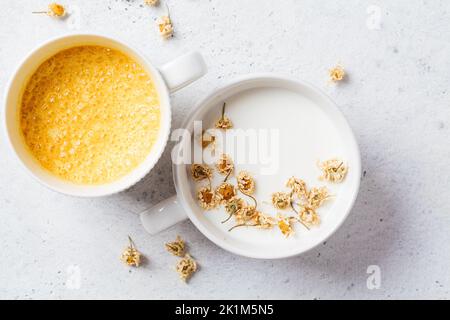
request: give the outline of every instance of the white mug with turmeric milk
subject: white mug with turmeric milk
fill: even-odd
[[[46,186],[65,194],[88,197],[102,196],[122,191],[142,179],[153,167],[160,157],[166,145],[171,125],[171,110],[169,93],[184,87],[204,75],[206,67],[201,54],[194,52],[188,53],[157,69],[141,54],[122,42],[108,37],[90,34],[78,34],[56,38],[38,47],[21,63],[6,89],[5,99],[4,122],[7,136],[13,151],[26,170]]]

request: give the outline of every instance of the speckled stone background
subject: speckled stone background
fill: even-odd
[[[275,261],[258,261],[235,256],[213,245],[189,222],[184,222],[156,236],[147,235],[139,223],[138,212],[174,194],[169,153],[169,148],[154,170],[142,181],[131,189],[118,195],[97,199],[80,199],[61,195],[46,189],[24,173],[7,147],[4,135],[0,141],[0,298],[132,298],[147,299],[170,298],[256,298],[319,299],[450,298],[450,199],[449,195],[450,127],[450,2],[446,0],[282,0],[278,1],[266,0],[168,0],[176,32],[175,38],[163,43],[157,34],[153,20],[164,11],[164,7],[153,9],[142,5],[143,0],[60,0],[71,7],[72,17],[62,22],[29,13],[35,10],[45,8],[49,0],[1,0],[0,23],[0,85],[2,91],[16,66],[32,48],[51,37],[68,33],[93,31],[124,38],[147,55],[156,64],[162,64],[190,49],[199,49],[208,61],[209,73],[195,84],[173,95],[174,127],[178,127],[183,118],[203,95],[236,76],[253,72],[276,72],[307,80],[326,91],[338,104],[352,125],[361,147],[364,174],[359,197],[353,211],[341,229],[324,244],[300,257]],[[202,268],[188,285],[181,283],[173,269],[176,259],[164,252],[163,243],[177,235],[183,235]],[[130,270],[118,260],[129,233],[149,260],[144,267]],[[349,82],[336,87],[327,83],[327,68],[340,62],[350,73]],[[381,283],[375,288],[367,286],[368,266],[379,266]]]

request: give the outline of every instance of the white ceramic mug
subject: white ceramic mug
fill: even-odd
[[[214,91],[201,101],[188,117],[183,126],[192,133],[194,120],[203,120],[210,111],[214,108],[217,115],[223,102],[233,98],[246,91],[255,89],[276,88],[284,89],[297,93],[315,105],[329,118],[330,122],[336,129],[336,133],[343,142],[343,152],[350,169],[339,193],[333,201],[333,210],[325,224],[306,234],[302,235],[297,241],[283,241],[271,243],[270,238],[264,238],[264,243],[256,243],[250,239],[236,237],[226,232],[226,227],[211,223],[205,216],[218,214],[205,212],[198,205],[195,193],[192,189],[189,164],[174,164],[180,162],[175,159],[173,167],[173,174],[177,195],[172,197],[141,213],[140,218],[145,229],[151,234],[155,234],[179,222],[189,218],[198,229],[207,237],[219,246],[233,253],[248,257],[266,259],[285,258],[303,253],[322,243],[339,228],[348,215],[354,203],[358,193],[361,173],[361,166],[359,150],[356,140],[352,131],[346,120],[335,104],[322,92],[309,84],[294,79],[268,74],[259,74],[242,77]],[[186,141],[182,140],[175,148],[171,154],[175,155],[179,154],[177,149]],[[274,106],[273,112],[277,112],[279,104]],[[186,136],[182,139],[191,139],[192,135],[188,137]]]
[[[4,123],[7,137],[13,152],[26,171],[47,187],[62,193],[76,196],[91,197],[108,195],[125,190],[143,178],[153,167],[160,157],[166,145],[171,126],[171,108],[169,94],[195,81],[206,73],[206,66],[201,55],[196,52],[190,52],[158,68],[154,66],[141,54],[123,41],[101,35],[91,34],[76,34],[74,35],[67,35],[53,39],[41,45],[27,56],[19,66],[7,86],[5,96]],[[27,149],[22,138],[18,118],[22,91],[28,80],[42,62],[62,50],[79,45],[99,45],[116,49],[128,55],[142,65],[151,76],[159,96],[161,116],[161,121],[158,138],[146,159],[134,170],[120,179],[107,184],[97,185],[83,185],[71,183],[63,180],[51,174],[40,166]]]

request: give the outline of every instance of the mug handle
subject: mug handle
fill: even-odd
[[[140,219],[143,226],[146,231],[153,235],[154,235],[178,223],[187,219],[187,216],[184,210],[178,201],[177,196],[173,196],[165,200],[146,210],[140,214]]]
[[[193,51],[185,54],[166,64],[159,68],[159,70],[170,92],[174,92],[190,84],[201,77],[206,73],[207,69],[204,59],[200,53]],[[140,213],[140,220],[145,230],[151,234],[154,235],[182,221],[187,219],[187,215],[179,203],[176,196],[171,197]]]
[[[199,52],[192,51],[187,53],[164,65],[159,67],[159,71],[164,79],[168,88],[170,92],[174,92],[190,84],[201,77],[206,73],[207,69],[205,62],[202,56]]]

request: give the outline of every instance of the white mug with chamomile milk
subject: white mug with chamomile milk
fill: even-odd
[[[202,56],[196,52],[190,52],[158,68],[152,65],[144,56],[122,41],[110,37],[93,34],[76,34],[59,37],[43,44],[29,54],[19,66],[6,88],[4,118],[6,134],[12,150],[18,160],[29,173],[47,187],[69,195],[88,197],[104,196],[124,190],[143,178],[153,167],[160,157],[166,145],[171,125],[171,110],[169,94],[191,83],[205,74],[206,67]]]
[[[359,148],[351,128],[337,106],[320,90],[307,83],[290,78],[271,74],[255,74],[241,77],[214,91],[200,101],[182,126],[186,131],[172,152],[173,176],[177,194],[140,214],[145,229],[153,235],[187,218],[208,238],[220,247],[233,253],[252,258],[271,259],[291,257],[305,252],[324,242],[340,227],[350,212],[358,194],[361,171]],[[186,151],[201,148],[202,155],[213,153],[229,155],[208,130],[217,127],[233,137],[254,135],[258,148],[267,146],[269,140],[271,148],[259,152],[250,145],[243,151],[250,150],[250,156],[258,155],[255,161],[238,161],[239,155],[230,156],[228,160],[221,156],[217,163],[199,163],[203,158],[193,160],[191,155],[185,159]],[[205,132],[195,134],[195,126],[200,122]],[[263,140],[265,132],[274,139]]]

